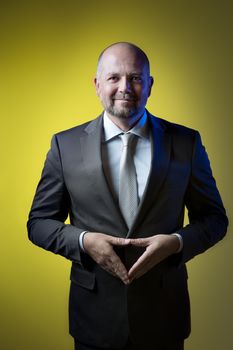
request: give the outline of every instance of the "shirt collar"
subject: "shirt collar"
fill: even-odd
[[[119,135],[123,133],[125,133],[115,124],[114,124],[105,111],[104,113],[103,120],[103,127],[104,131],[103,140],[104,141],[106,142]],[[130,132],[140,137],[149,139],[149,132],[146,109],[143,115],[132,129],[130,129]]]

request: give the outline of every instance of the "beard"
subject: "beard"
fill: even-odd
[[[106,112],[115,117],[121,119],[125,119],[130,118],[139,112],[139,107],[138,109],[137,102],[134,97],[126,95],[122,96],[115,96],[115,98],[104,102],[103,104],[106,111]],[[126,105],[118,105],[116,101],[121,99],[125,99],[133,102],[128,106]]]
[[[121,119],[126,119],[131,117],[136,114],[137,114],[138,111],[136,106],[127,107],[125,106],[117,107],[113,105],[109,105],[105,107],[106,112],[113,116],[118,118]]]

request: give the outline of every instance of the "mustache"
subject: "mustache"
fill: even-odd
[[[126,93],[122,94],[116,94],[113,99],[116,100],[126,100],[135,101],[136,99],[136,97],[134,95]]]

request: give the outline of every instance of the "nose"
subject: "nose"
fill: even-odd
[[[119,84],[119,92],[124,93],[128,93],[132,91],[132,88],[130,80],[126,77],[122,77]]]

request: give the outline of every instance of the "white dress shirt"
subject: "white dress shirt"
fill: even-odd
[[[103,131],[104,129],[102,140],[102,159],[105,175],[115,197],[118,198],[119,188],[120,161],[123,147],[122,139],[118,136],[124,133],[119,127],[112,122],[105,111],[103,119]],[[150,134],[148,126],[146,111],[137,123],[129,132],[136,135],[134,155],[133,158],[135,166],[137,182],[138,196],[140,201],[144,192],[149,174],[151,165],[151,149]]]

